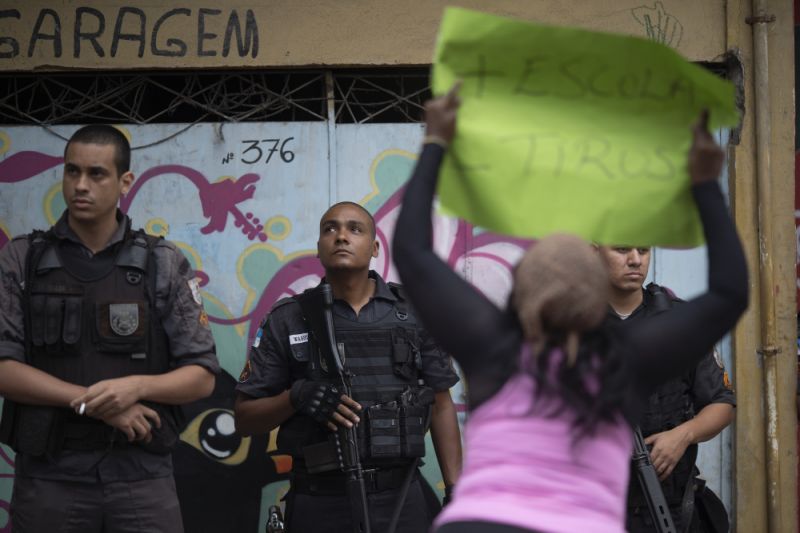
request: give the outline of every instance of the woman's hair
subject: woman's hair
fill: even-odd
[[[613,339],[616,333],[613,329],[599,327],[582,335],[575,361],[571,365],[563,354],[562,337],[553,335],[527,368],[522,369],[531,374],[537,384],[535,397],[538,401],[543,396],[557,395],[564,401],[556,403],[534,401],[535,406],[550,406],[544,416],[557,416],[567,410],[574,414],[573,433],[577,439],[592,434],[602,422],[617,422],[621,414],[630,424],[634,417],[633,407],[630,403],[630,370],[623,355],[621,344]]]
[[[511,295],[513,305],[517,312],[525,339],[533,346],[536,353],[545,344],[551,334],[556,333],[564,337],[562,342],[568,357],[572,362],[576,355],[579,335],[598,326],[606,316],[608,296],[608,278],[605,268],[596,251],[590,244],[573,235],[555,234],[542,239],[528,249],[514,271],[514,283]]]
[[[537,383],[537,398],[548,391],[557,394],[564,402],[536,402],[537,408],[547,409],[554,416],[568,409],[575,413],[574,428],[579,436],[591,433],[599,422],[615,420],[620,414],[630,417],[629,409],[625,404],[630,378],[623,358],[619,352],[619,344],[609,337],[614,334],[601,326],[608,309],[608,280],[606,271],[596,251],[589,243],[570,235],[553,235],[543,239],[529,249],[515,269],[510,303],[520,324],[525,343],[530,347],[533,361],[522,362],[523,371],[531,373]]]

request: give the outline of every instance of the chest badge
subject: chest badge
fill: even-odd
[[[117,334],[121,336],[128,336],[132,334],[138,329],[139,323],[139,318],[138,305],[135,303],[128,303],[124,304],[109,304],[109,321],[111,329]]]
[[[134,270],[130,270],[126,272],[126,279],[130,284],[135,285],[140,283],[143,277],[141,272]]]

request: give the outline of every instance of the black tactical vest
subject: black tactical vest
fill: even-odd
[[[375,322],[361,323],[334,314],[335,336],[344,365],[349,372],[353,398],[362,406],[362,422],[357,427],[360,454],[365,466],[385,466],[409,463],[412,457],[424,456],[424,436],[428,421],[428,407],[434,398],[431,390],[425,387],[421,376],[422,364],[417,320],[406,304],[400,286],[389,283],[389,287],[399,299],[388,313]],[[328,440],[330,431],[306,416],[298,413],[281,426],[278,437],[278,448],[301,458],[303,447]],[[335,370],[331,368],[322,349],[324,339],[319,339],[311,318],[304,316],[309,331],[310,361],[305,367],[305,378],[339,383]],[[294,299],[313,298],[318,290],[312,289]],[[416,404],[415,408],[403,409],[403,405],[409,403]],[[321,307],[312,311],[322,313]]]
[[[644,436],[670,430],[691,419],[695,414],[690,394],[695,370],[691,370],[683,375],[663,384],[649,397],[640,422],[640,427]],[[689,446],[669,477],[661,483],[667,504],[672,508],[680,506],[692,475],[698,446],[694,444]],[[649,284],[647,288],[652,297],[651,304],[645,308],[645,317],[653,316],[669,309],[678,301],[657,285]],[[630,477],[628,507],[646,507],[646,501],[635,476]],[[677,522],[675,527],[680,527]]]
[[[670,430],[693,418],[695,414],[689,395],[691,384],[688,380],[688,376],[683,376],[663,384],[649,398],[640,426],[645,437],[656,433]],[[676,465],[671,475],[661,483],[665,498],[670,507],[680,505],[693,470],[697,444],[691,444]],[[636,494],[641,491],[635,491],[631,494]]]
[[[169,370],[169,348],[166,336],[155,314],[154,276],[146,276],[151,257],[148,239],[142,232],[126,236],[113,260],[99,272],[89,273],[63,255],[57,242],[45,237],[34,237],[25,290],[25,305],[28,331],[31,346],[28,356],[31,365],[68,382],[87,386],[101,380],[136,374],[160,374]]]
[[[168,340],[160,321],[156,319],[155,294],[155,271],[151,248],[157,239],[140,232],[129,232],[113,257],[96,258],[91,264],[83,262],[64,252],[51,231],[31,233],[23,293],[27,363],[67,382],[87,386],[101,380],[137,374],[161,374],[170,370]],[[78,449],[96,449],[108,445],[113,429],[101,421],[76,415],[72,410],[18,405],[10,407],[3,412],[3,439],[20,451],[36,455],[44,451],[57,452],[71,437]],[[160,406],[150,405],[159,409],[165,427],[177,424],[177,414]],[[29,428],[46,427],[50,434],[46,441],[31,437]],[[154,448],[159,454],[168,451]]]

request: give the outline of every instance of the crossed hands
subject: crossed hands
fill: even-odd
[[[115,428],[124,433],[127,437],[129,442],[138,441],[142,441],[148,444],[152,439],[152,427],[161,428],[161,423],[160,418],[157,412],[139,403],[136,403],[128,408],[117,414],[103,418],[102,419],[105,423]]]
[[[127,436],[129,441],[141,441],[148,442],[152,439],[151,431],[153,426],[160,428],[161,422],[158,413],[140,403],[142,386],[142,376],[127,376],[120,378],[102,380],[90,386],[84,394],[71,401],[70,405],[78,414],[94,417],[123,432]]]
[[[142,377],[133,375],[119,378],[103,380],[91,385],[84,394],[71,401],[70,405],[78,414],[91,416],[100,419],[117,415],[126,410],[140,400],[141,396]]]

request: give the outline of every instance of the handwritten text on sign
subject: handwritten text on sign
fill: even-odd
[[[433,86],[435,94],[445,93],[456,79],[463,79],[456,139],[443,167],[439,193],[446,209],[486,228],[527,237],[537,237],[556,231],[568,231],[596,241],[618,244],[696,245],[702,241],[702,234],[687,182],[686,156],[690,141],[690,126],[704,107],[711,111],[712,128],[737,123],[733,86],[685,60],[665,46],[635,38],[573,29],[542,26],[450,7],[444,14],[435,58]]]
[[[25,20],[20,9],[0,9],[0,62],[22,56],[58,59],[67,54],[75,58],[98,58],[134,55],[139,58],[149,55],[160,57],[227,57],[231,55],[256,58],[259,51],[259,32],[256,18],[252,10],[175,7],[148,12],[138,7],[124,6],[114,10],[101,10],[94,7],[80,6],[72,10],[40,9],[33,20]]]

